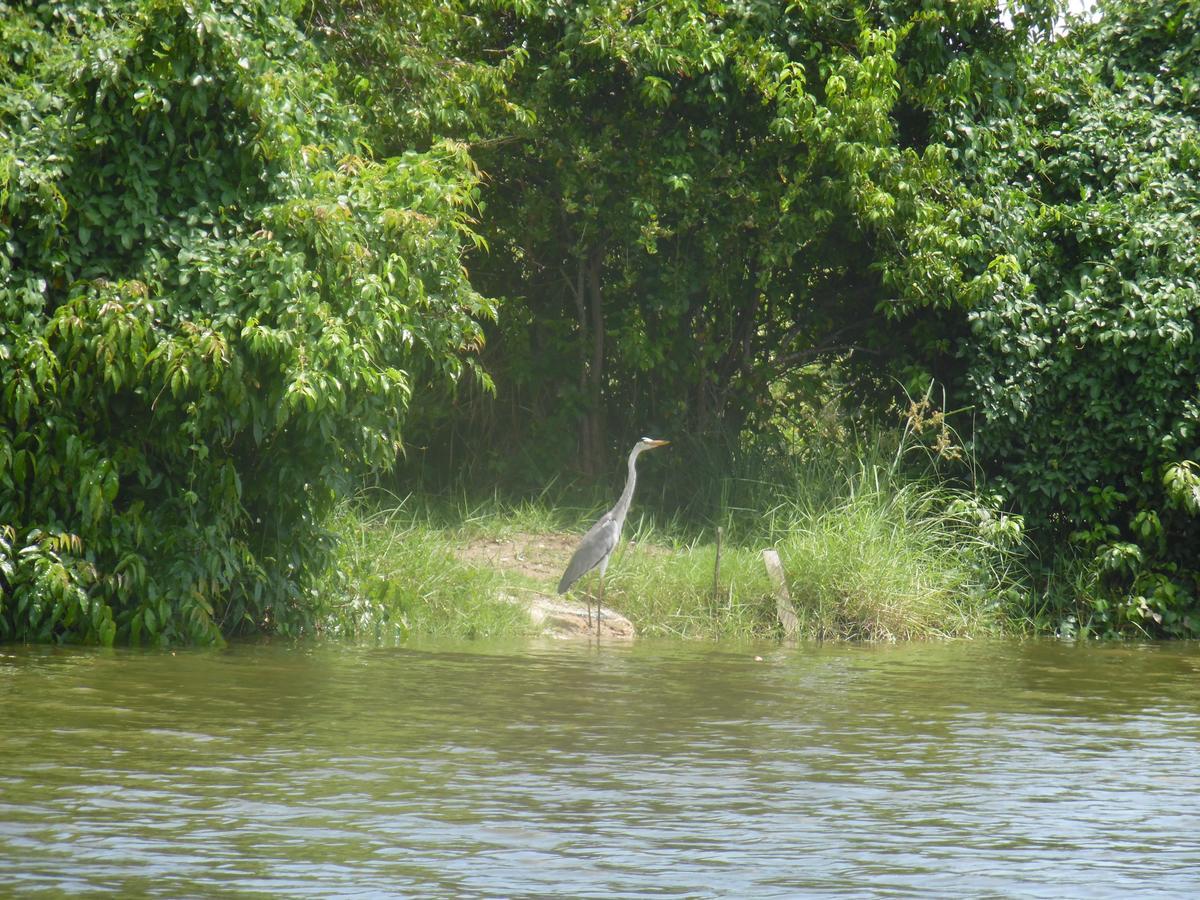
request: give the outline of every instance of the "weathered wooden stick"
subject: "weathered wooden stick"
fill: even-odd
[[[720,593],[719,582],[720,562],[723,528],[718,526],[716,534],[716,554],[714,570],[713,595],[715,599]]]
[[[777,603],[777,616],[783,628],[785,637],[795,637],[799,629],[799,620],[787,589],[786,580],[778,553],[773,549],[762,550],[762,555],[767,572],[774,586]]]

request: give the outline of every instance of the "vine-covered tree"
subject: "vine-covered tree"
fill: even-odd
[[[1023,102],[1009,114],[995,116],[962,130],[960,176],[977,202],[971,220],[994,286],[969,314],[968,376],[960,390],[977,408],[977,446],[998,485],[1024,513],[1051,558],[1073,545],[1090,562],[1094,580],[1081,586],[1099,629],[1137,628],[1181,636],[1200,632],[1200,572],[1194,551],[1200,544],[1200,220],[1200,7],[1180,0],[1104,0],[1095,24],[1078,26],[1066,39],[1039,49]],[[1065,597],[1062,614],[1074,613],[1076,597]]]

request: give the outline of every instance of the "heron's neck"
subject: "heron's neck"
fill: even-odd
[[[642,448],[635,446],[628,458],[628,471],[627,482],[614,510],[617,520],[623,522],[631,504],[636,481],[636,460]]]

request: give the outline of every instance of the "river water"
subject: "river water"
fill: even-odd
[[[941,643],[890,646],[800,645],[595,644],[549,642],[424,644],[395,649],[271,644],[175,653],[0,647],[0,893],[60,895],[90,892],[148,896],[680,897],[909,896],[1185,896],[1200,893],[1200,648],[1194,645],[1074,646],[1047,642]]]

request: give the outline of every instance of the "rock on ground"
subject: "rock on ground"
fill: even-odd
[[[481,538],[470,542],[459,551],[459,557],[470,564],[493,566],[545,582],[556,582],[567,564],[579,540],[579,535],[555,533],[517,533],[503,538]],[[558,637],[584,637],[596,634],[595,610],[593,605],[592,620],[589,626],[587,604],[567,597],[535,592],[531,601],[510,594],[503,597],[510,602],[526,604],[533,624],[545,634]],[[599,636],[611,638],[633,638],[635,631],[633,624],[618,612],[604,607],[600,617]]]
[[[632,638],[635,633],[634,625],[620,613],[607,608],[601,610],[598,630],[596,620],[597,612],[594,603],[591,612],[591,623],[588,622],[587,605],[571,600],[558,599],[538,594],[530,605],[530,616],[534,624],[541,626],[544,634],[559,637],[590,636],[599,633],[599,637],[618,638]]]

